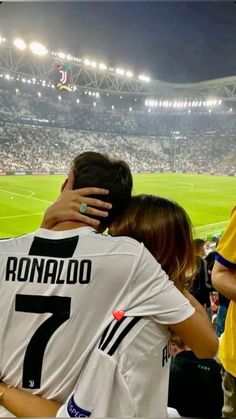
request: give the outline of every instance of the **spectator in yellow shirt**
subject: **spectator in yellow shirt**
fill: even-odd
[[[225,325],[225,329],[221,341],[219,355],[220,360],[224,369],[223,374],[224,405],[222,413],[224,417],[236,417],[236,208],[234,208],[229,226],[222,237],[216,250],[216,259],[212,274],[212,281],[215,288],[226,297],[231,300],[227,314]]]

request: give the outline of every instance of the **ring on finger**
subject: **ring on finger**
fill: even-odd
[[[86,212],[86,211],[88,204],[84,202],[83,201],[80,205],[80,207],[79,211],[81,214],[85,214]]]

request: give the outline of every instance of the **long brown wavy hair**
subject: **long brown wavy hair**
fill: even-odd
[[[132,197],[128,207],[112,224],[109,229],[109,233],[114,236],[128,236],[137,240],[143,243],[161,265],[169,277],[180,291],[183,291],[187,278],[193,274],[195,270],[195,257],[194,252],[191,221],[185,210],[179,205],[173,201],[158,196],[148,195],[138,195]]]

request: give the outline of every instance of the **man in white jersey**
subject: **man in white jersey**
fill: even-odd
[[[180,335],[199,357],[215,356],[217,341],[207,322],[207,317],[201,307],[196,304],[196,312],[189,302],[176,288],[149,252],[138,242],[130,238],[102,236],[94,229],[78,222],[67,221],[56,225],[52,230],[40,229],[32,234],[0,243],[0,275],[1,297],[0,340],[1,350],[0,365],[1,377],[4,382],[61,403],[69,396],[67,403],[59,410],[58,415],[76,417],[101,416],[157,416],[162,417],[166,415],[169,355],[168,344],[169,335],[167,326]],[[106,221],[101,223],[101,232],[105,229],[129,202],[132,186],[131,173],[125,163],[114,161],[98,153],[82,153],[75,159],[73,168],[75,176],[74,188],[94,185],[109,189],[109,201],[113,206]],[[7,409],[17,416],[25,415],[25,405],[13,406],[17,389],[8,389],[2,397],[2,402]],[[1,416],[13,416],[2,409]],[[39,411],[28,416],[42,415]]]

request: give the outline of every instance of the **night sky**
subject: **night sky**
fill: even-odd
[[[83,58],[87,57],[103,61],[114,66],[118,65],[133,70],[137,73],[145,72],[153,78],[171,82],[192,82],[236,75],[236,4],[227,2],[96,2],[75,2],[71,3],[67,1],[62,3],[53,2],[49,3],[2,3],[0,7],[0,34],[10,39],[21,37],[26,41],[36,40],[45,44],[49,49],[57,51],[61,50]]]

